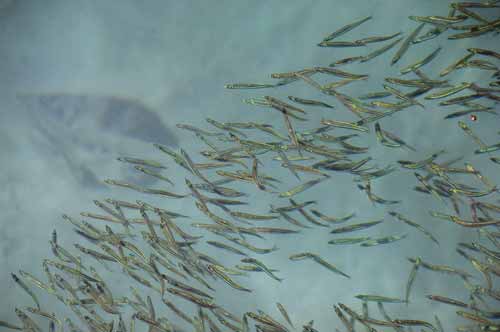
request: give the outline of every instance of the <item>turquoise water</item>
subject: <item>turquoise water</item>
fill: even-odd
[[[46,281],[41,264],[44,258],[54,259],[48,241],[56,228],[60,245],[78,256],[74,243],[98,249],[73,231],[73,226],[60,217],[63,213],[80,220],[79,212],[103,213],[91,200],[117,199],[132,202],[140,200],[190,217],[174,219],[186,233],[204,237],[193,247],[232,268],[244,258],[209,245],[205,241],[217,241],[236,246],[222,237],[189,225],[213,222],[196,208],[193,196],[177,199],[148,195],[103,184],[104,179],[122,180],[149,188],[159,188],[181,194],[190,194],[184,178],[194,183],[204,183],[153,146],[156,142],[177,151],[186,150],[195,163],[209,162],[198,153],[210,149],[192,133],[175,126],[182,122],[212,132],[226,132],[208,124],[207,117],[222,122],[252,122],[269,124],[287,138],[288,132],[282,115],[274,109],[245,104],[242,99],[272,96],[307,111],[305,122],[290,118],[294,129],[299,133],[320,127],[323,119],[352,122],[360,119],[334,96],[325,94],[302,80],[270,89],[240,90],[223,89],[229,83],[276,83],[269,75],[327,65],[339,59],[364,55],[401,37],[406,38],[419,24],[407,16],[448,16],[448,1],[379,1],[365,1],[183,2],[163,1],[11,2],[0,8],[1,95],[0,128],[1,145],[0,238],[1,260],[0,319],[18,324],[14,309],[34,305],[29,296],[16,286],[9,273],[24,270]],[[265,239],[244,238],[259,248],[280,248],[265,255],[237,247],[276,271],[281,283],[258,271],[231,278],[254,291],[244,293],[208,276],[204,278],[216,289],[211,292],[194,279],[182,280],[212,294],[216,303],[240,317],[246,312],[261,310],[286,325],[275,304],[283,303],[297,331],[312,320],[318,332],[343,328],[332,307],[340,302],[361,313],[363,304],[355,295],[374,294],[403,299],[412,264],[406,258],[419,256],[425,262],[450,266],[472,274],[471,284],[486,286],[486,281],[473,265],[456,252],[457,243],[479,242],[494,251],[499,249],[484,234],[429,215],[429,210],[457,216],[451,201],[414,191],[420,184],[413,173],[427,175],[426,169],[403,169],[397,160],[421,161],[444,149],[435,161],[439,164],[461,157],[452,167],[465,168],[468,162],[493,184],[499,184],[498,165],[488,159],[499,153],[475,154],[478,144],[457,125],[462,120],[487,146],[499,143],[499,115],[481,111],[457,118],[443,119],[448,114],[468,108],[462,105],[442,106],[438,102],[474,92],[468,90],[444,99],[432,100],[416,97],[425,107],[412,106],[378,121],[383,129],[398,136],[417,150],[387,147],[377,141],[373,122],[366,125],[368,133],[335,128],[327,133],[334,136],[359,134],[346,142],[369,149],[364,153],[346,155],[352,161],[371,158],[365,166],[380,169],[392,165],[396,171],[371,181],[372,192],[384,199],[402,201],[392,205],[372,203],[352,173],[321,170],[331,177],[292,198],[297,202],[316,201],[304,210],[316,210],[331,217],[355,216],[345,223],[323,227],[311,223],[295,210],[288,214],[309,228],[293,226],[284,219],[251,222],[255,225],[301,230],[298,234],[264,235]],[[344,72],[369,75],[367,79],[350,83],[336,90],[352,98],[384,90],[385,78],[418,79],[413,73],[402,76],[399,71],[441,47],[438,56],[420,69],[431,80],[447,80],[450,85],[473,81],[482,88],[491,88],[494,70],[476,68],[472,64],[442,77],[438,74],[473,48],[499,51],[497,31],[472,38],[449,40],[449,36],[463,31],[449,29],[433,39],[412,45],[396,64],[389,65],[400,44],[370,61],[339,66]],[[419,267],[408,304],[384,304],[390,318],[420,320],[434,323],[437,314],[445,330],[472,323],[456,315],[456,310],[470,310],[431,301],[425,295],[441,295],[469,303],[469,293],[460,277],[430,271]],[[117,297],[131,297],[130,285],[152,299],[158,317],[165,317],[179,329],[194,330],[163,304],[158,293],[129,278],[117,263],[104,266],[82,254],[83,264],[95,267]],[[289,199],[259,190],[253,180],[223,185],[249,194],[239,198],[249,205],[229,206],[230,210],[269,215],[269,208],[290,205]],[[283,192],[321,175],[298,172],[300,180],[274,159],[276,151],[259,156],[258,172],[280,179],[275,191]],[[324,37],[341,27],[367,16],[373,18],[334,40],[343,42],[402,32],[392,40],[355,47],[317,47]],[[124,156],[157,160],[168,168],[161,172],[175,183],[175,187],[134,170],[133,166],[115,160]],[[368,236],[374,238],[407,234],[401,241],[372,247],[327,244],[334,238]],[[57,298],[35,289],[43,309],[85,327]],[[328,270],[313,260],[291,261],[289,255],[312,251],[350,276],[350,280]],[[337,227],[381,219],[385,222],[362,231],[341,235],[329,233]],[[439,246],[416,229],[389,216],[388,211],[397,211],[432,233],[439,240]],[[481,192],[489,187],[471,174],[448,174],[454,183],[464,183]],[[280,140],[259,130],[238,129],[254,141],[265,142]],[[165,297],[194,317],[197,307],[167,292]],[[288,96],[324,101],[335,108],[301,105],[288,100]],[[460,219],[472,220],[468,197],[459,194]],[[132,240],[148,255],[151,251],[139,234],[148,228],[137,224],[130,230],[139,235]],[[321,84],[337,82],[344,78],[320,73],[310,77]],[[499,8],[473,10],[490,21],[498,20]],[[212,204],[210,210],[242,227],[249,227]],[[498,109],[498,102],[484,96],[471,102]],[[469,60],[482,60],[498,67],[498,57],[476,55]],[[476,199],[499,206],[498,192]],[[315,160],[290,163],[308,166],[327,157],[303,152]],[[205,137],[219,148],[237,145],[209,136]],[[376,303],[369,303],[369,317],[382,320]],[[221,178],[214,170],[200,170],[211,182]],[[495,301],[485,296],[488,307],[478,302],[481,309],[495,312]],[[120,309],[127,324],[134,310],[125,305]],[[219,169],[230,172],[244,169],[239,164]],[[316,140],[332,149],[349,148]],[[416,89],[389,84],[405,93]],[[127,210],[129,218],[140,218],[138,211]],[[470,19],[454,25],[478,24],[478,20]],[[395,103],[401,101],[392,96],[379,101]],[[482,219],[499,219],[492,211],[489,217],[478,213]],[[104,221],[88,221],[104,230]],[[124,233],[124,227],[114,224],[113,231]],[[243,159],[252,174],[252,159]],[[421,35],[433,28],[432,24],[424,25]],[[497,290],[498,276],[489,273]],[[497,233],[495,225],[480,229]],[[466,251],[487,262],[481,253]],[[109,322],[114,316],[98,311]],[[148,325],[137,321],[138,332]],[[46,329],[47,320],[36,320]],[[365,329],[358,321],[356,330]]]

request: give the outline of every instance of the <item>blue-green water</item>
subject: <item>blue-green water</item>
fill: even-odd
[[[183,179],[202,182],[156,149],[152,143],[160,143],[178,151],[182,148],[198,163],[208,162],[198,152],[210,149],[193,134],[175,127],[179,122],[211,131],[220,131],[206,122],[206,117],[222,122],[254,122],[270,124],[287,137],[287,129],[278,111],[242,103],[242,99],[273,96],[293,105],[287,96],[320,100],[333,105],[333,109],[293,104],[306,110],[307,123],[291,119],[297,132],[321,127],[321,119],[356,121],[360,119],[333,96],[327,96],[301,80],[272,90],[226,90],[223,84],[240,82],[273,83],[270,74],[323,66],[347,57],[364,55],[393,40],[358,47],[334,48],[316,46],[328,33],[365,16],[373,18],[337,39],[347,41],[402,32],[405,38],[419,25],[407,16],[448,16],[449,1],[335,1],[246,1],[181,2],[167,1],[22,1],[7,3],[0,11],[0,100],[0,161],[2,166],[0,200],[0,320],[16,322],[14,307],[34,306],[31,299],[13,281],[9,272],[27,271],[44,280],[42,259],[53,256],[48,243],[53,229],[57,229],[60,245],[79,255],[73,244],[93,246],[71,230],[73,226],[61,218],[62,213],[80,219],[80,211],[103,213],[91,201],[112,198],[133,202],[139,200],[190,216],[176,223],[189,234],[204,236],[194,248],[232,267],[242,258],[204,243],[209,239],[231,244],[219,236],[189,225],[211,221],[195,207],[193,196],[182,199],[162,198],[104,185],[103,180],[111,178],[183,194],[190,193]],[[289,214],[311,228],[300,229],[281,220],[252,222],[257,226],[283,227],[300,230],[300,234],[264,235],[265,239],[246,238],[256,246],[269,248],[276,244],[279,250],[263,255],[245,251],[277,271],[281,283],[260,272],[233,278],[254,292],[238,292],[219,280],[205,278],[215,288],[214,301],[240,317],[245,312],[262,310],[286,325],[275,304],[280,301],[286,308],[297,330],[313,319],[315,330],[326,331],[342,326],[332,307],[339,301],[360,312],[362,303],[354,295],[373,294],[402,298],[412,265],[406,258],[419,256],[427,262],[452,266],[473,273],[472,284],[487,285],[482,275],[455,251],[459,242],[481,241],[492,250],[499,250],[476,231],[430,216],[429,210],[456,216],[452,202],[414,191],[419,184],[412,170],[399,167],[398,160],[422,160],[443,149],[447,151],[436,159],[439,163],[462,157],[454,166],[463,169],[468,162],[494,184],[499,184],[499,165],[488,160],[497,154],[473,154],[478,145],[457,125],[461,120],[489,146],[499,142],[500,121],[497,115],[478,111],[476,122],[467,116],[445,120],[446,115],[466,108],[458,105],[445,107],[419,96],[425,108],[413,106],[380,120],[381,126],[417,149],[388,148],[377,142],[374,127],[347,142],[370,149],[364,154],[347,156],[354,161],[370,156],[369,167],[382,168],[394,164],[396,171],[371,182],[373,192],[385,199],[402,201],[396,205],[373,204],[355,182],[356,176],[346,172],[329,172],[331,178],[292,198],[298,202],[315,200],[314,209],[330,216],[356,215],[348,224],[384,219],[383,224],[344,237],[367,236],[409,235],[401,241],[373,247],[329,245],[327,241],[344,236],[329,234],[333,227],[316,227],[295,211]],[[400,75],[399,70],[442,47],[437,57],[420,69],[432,80],[447,80],[452,84],[472,82],[487,88],[494,71],[467,67],[440,78],[439,73],[474,47],[499,51],[499,34],[494,31],[474,38],[447,40],[447,36],[463,31],[449,29],[434,39],[412,45],[395,66],[389,63],[399,46],[368,62],[345,65],[338,69],[357,74],[366,74],[370,77],[337,89],[344,94],[354,97],[383,90],[386,77],[418,79],[414,74]],[[460,277],[419,269],[414,283],[409,304],[385,304],[392,319],[415,319],[433,322],[436,314],[447,331],[472,323],[456,315],[459,308],[431,301],[424,296],[436,293],[469,303],[469,293]],[[152,297],[158,315],[189,331],[195,329],[179,319],[161,302],[159,294],[128,278],[118,264],[109,264],[109,269],[82,255],[84,263],[95,267],[113,290],[114,297],[131,296],[129,285]],[[267,215],[271,204],[277,207],[290,204],[288,199],[258,190],[255,183],[232,183],[226,186],[248,193],[247,205],[233,210]],[[273,159],[275,151],[262,158],[258,171],[279,179],[278,193],[318,176],[300,172],[300,181]],[[158,160],[169,168],[162,172],[175,183],[174,187],[135,171],[132,166],[115,160],[122,155]],[[83,324],[54,297],[36,289],[44,310]],[[290,261],[288,256],[303,252],[314,252],[352,277],[348,279],[333,273],[313,261]],[[429,230],[439,241],[439,247],[419,231],[390,217],[387,211],[398,211]],[[453,180],[483,190],[487,188],[476,176],[450,174]],[[194,317],[197,307],[166,292],[166,297]],[[244,131],[252,141],[271,141],[277,139],[258,130]],[[468,198],[461,196],[460,218],[471,220]],[[474,10],[490,20],[498,20],[499,8]],[[319,73],[311,78],[325,84],[343,79]],[[498,110],[496,102],[484,97],[473,101]],[[499,205],[497,192],[477,200]],[[376,303],[369,304],[369,316],[381,320]],[[339,136],[357,132],[336,128],[328,134]],[[121,310],[127,323],[133,310],[125,305]],[[498,66],[497,57],[474,56]],[[211,180],[219,179],[214,170],[202,171]],[[135,240],[143,250],[150,251],[139,235]],[[494,312],[496,303],[486,298],[490,307],[480,307]],[[228,145],[212,137],[206,137],[219,147]],[[230,218],[224,211],[211,206],[220,217]],[[137,224],[132,230],[138,234],[147,228]],[[478,24],[473,18],[455,25]],[[326,157],[304,153],[318,161]],[[244,169],[236,164],[226,171]],[[136,211],[129,211],[131,217],[141,217]],[[414,89],[391,85],[406,92]],[[91,221],[103,229],[105,222]],[[114,317],[98,311],[108,321]],[[422,34],[434,27],[427,23]],[[137,322],[138,332],[147,325]],[[490,273],[497,290],[496,274]],[[382,101],[398,102],[392,96]],[[357,322],[356,331],[366,328]],[[203,288],[196,280],[188,283]]]

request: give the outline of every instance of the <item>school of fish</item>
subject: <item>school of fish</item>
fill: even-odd
[[[412,31],[392,33],[355,40],[341,39],[374,17],[356,18],[326,35],[316,46],[330,48],[353,48],[366,54],[337,60],[325,67],[310,67],[271,75],[276,83],[237,83],[224,85],[226,89],[269,89],[302,82],[324,94],[325,100],[308,99],[301,96],[288,96],[288,101],[269,95],[244,99],[245,103],[262,108],[287,130],[282,132],[270,123],[248,122],[228,122],[207,118],[207,128],[203,129],[187,124],[177,124],[178,128],[189,131],[206,146],[200,157],[181,148],[178,152],[159,144],[154,144],[160,155],[157,161],[122,155],[118,160],[165,185],[161,188],[150,188],[116,179],[103,180],[107,185],[174,200],[190,200],[206,219],[189,222],[190,215],[177,213],[141,200],[127,201],[111,198],[93,202],[103,213],[82,212],[85,221],[63,214],[83,241],[70,248],[62,246],[54,229],[50,242],[54,257],[42,261],[43,279],[23,269],[11,274],[13,281],[34,302],[31,307],[15,307],[17,322],[0,321],[2,329],[24,331],[123,332],[136,330],[136,324],[144,325],[149,331],[244,332],[317,332],[313,320],[302,322],[281,303],[275,302],[275,312],[251,311],[236,314],[216,300],[214,284],[223,283],[244,295],[254,290],[245,285],[245,279],[257,273],[269,277],[271,282],[288,282],[279,270],[266,263],[266,255],[281,250],[274,244],[263,247],[252,244],[252,239],[271,241],[271,236],[293,234],[303,236],[309,228],[317,227],[332,235],[328,245],[389,246],[416,238],[444,251],[432,228],[397,210],[405,201],[380,196],[371,185],[378,179],[399,170],[414,181],[414,190],[442,204],[444,210],[428,212],[432,222],[448,222],[477,233],[477,241],[456,244],[455,250],[464,258],[464,268],[451,266],[418,256],[407,258],[409,273],[404,292],[398,296],[383,294],[353,294],[362,306],[360,310],[332,301],[331,308],[314,308],[331,317],[336,331],[444,331],[438,313],[424,321],[409,310],[406,317],[390,317],[385,308],[390,305],[408,305],[415,296],[456,308],[457,326],[447,326],[446,331],[500,331],[500,289],[494,278],[500,277],[500,203],[497,184],[483,174],[472,161],[485,156],[500,168],[500,142],[484,142],[481,133],[472,130],[468,119],[474,121],[481,112],[497,115],[495,109],[500,97],[500,52],[482,48],[466,48],[459,59],[440,59],[450,62],[438,74],[425,73],[426,65],[445,53],[441,47],[429,50],[428,55],[417,61],[398,68],[400,76],[385,78],[380,90],[353,96],[341,92],[342,87],[369,78],[369,74],[352,73],[339,68],[385,56],[393,67],[403,63],[413,48],[434,38],[459,40],[500,33],[500,0],[480,2],[455,2],[450,4],[448,13],[430,16],[408,16],[415,24]],[[478,146],[476,150],[466,152],[471,161],[463,161],[463,157],[443,160],[444,149],[419,154],[416,147],[394,133],[384,129],[383,119],[397,113],[425,107],[429,100],[439,100],[444,109],[451,105],[464,109],[445,115]],[[356,187],[375,205],[387,205],[387,216],[355,221],[356,215],[333,216],[316,208],[317,201],[304,199],[306,193],[327,185],[334,173],[352,177]],[[452,294],[415,294],[411,289],[419,274],[442,273],[462,279],[469,299],[466,303]],[[317,264],[335,275],[339,282],[352,282],[349,266],[341,266],[317,253],[297,250],[287,253],[289,261],[307,268],[308,264]],[[356,138],[368,138],[389,149],[404,149],[416,158],[381,167],[372,164],[369,148],[348,142]],[[282,205],[271,204],[268,211],[245,211],[247,193],[230,188],[236,182],[246,182],[256,192],[282,199]],[[130,295],[114,294],[108,281],[101,277],[94,261],[131,279]],[[490,79],[483,82],[451,82],[445,77],[463,67],[487,71]],[[240,256],[240,264],[231,267],[196,248],[202,242],[230,255]],[[74,313],[73,317],[60,317],[40,300],[39,289],[54,297]],[[370,236],[370,231],[385,222],[405,225],[407,232]],[[307,108],[327,111],[319,124],[309,120]],[[175,183],[166,173],[176,166],[185,176],[184,183]],[[336,110],[349,110],[356,119],[350,122],[334,119]],[[287,172],[296,183],[282,181],[271,174],[277,170]],[[317,77],[322,75],[340,79],[323,85]],[[252,140],[251,132],[269,135],[269,140]],[[192,311],[182,310],[177,303],[192,303]],[[203,234],[214,234],[220,240],[206,240]],[[161,314],[167,310],[177,318],[171,320]],[[165,304],[164,308],[153,305],[155,297]],[[475,185],[461,183],[462,179],[470,179]],[[124,316],[126,306],[134,314]],[[449,205],[454,213],[444,212]]]

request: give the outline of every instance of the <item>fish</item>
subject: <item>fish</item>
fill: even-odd
[[[489,153],[494,152],[500,150],[500,143],[497,143],[492,145],[480,147],[480,148],[475,150],[474,153],[476,154]]]
[[[353,173],[357,171],[364,165],[372,159],[371,157],[367,157],[358,161],[354,161],[345,163],[337,163],[337,161],[326,160],[327,164],[326,165],[324,161],[321,161],[317,163],[312,166],[314,168],[322,168],[327,170],[336,171],[349,171]]]
[[[184,159],[187,165],[191,171],[191,173],[195,175],[206,183],[210,186],[218,193],[222,195],[223,195],[223,192],[221,191],[214,185],[202,174],[201,173],[198,168],[184,149],[180,149],[182,158]]]
[[[420,266],[423,268],[434,271],[448,274],[457,275],[463,278],[469,278],[473,276],[469,273],[446,265],[438,265],[430,263],[427,262],[421,259],[420,260]],[[412,263],[416,263],[418,259],[416,258],[408,258],[408,260]]]
[[[290,115],[294,112],[304,114],[308,113],[306,111],[302,109],[289,104],[282,101],[281,100],[271,96],[264,96],[264,99],[269,102],[270,106],[283,113]],[[313,72],[318,72],[318,69],[315,68],[311,70],[315,71]]]
[[[438,332],[444,332],[444,329],[440,320],[437,315],[434,316],[436,324],[436,325]]]
[[[97,200],[93,200],[94,204],[110,215],[117,219],[124,226],[126,231],[130,232],[129,226],[131,228],[129,220],[124,216],[123,212],[120,207],[115,205],[114,207],[116,211],[112,210],[111,208],[107,206],[103,203]]]
[[[493,57],[497,59],[500,59],[500,53],[496,52],[492,50],[485,49],[479,48],[468,48],[467,51],[472,52],[470,53],[476,54]]]
[[[489,180],[484,176],[476,169],[469,163],[465,163],[465,169],[476,176],[486,187],[493,188],[495,187],[490,180]]]
[[[110,179],[107,179],[103,182],[109,185],[116,186],[117,186],[133,190],[139,192],[147,194],[159,195],[164,196],[171,198],[183,198],[188,196],[186,195],[173,193],[171,192],[159,189],[147,188],[136,185],[126,182],[123,181]]]
[[[380,36],[375,36],[363,38],[356,41],[357,42],[365,44],[370,43],[375,43],[384,41],[392,39],[395,37],[400,35],[401,33],[402,32],[397,32],[395,33],[390,35]]]
[[[276,305],[278,309],[282,315],[283,317],[291,327],[294,327],[293,323],[292,323],[290,318],[285,308],[281,303],[277,302]]]
[[[255,253],[262,254],[267,254],[278,250],[278,246],[274,245],[270,248],[259,248],[252,245],[246,241],[242,239],[238,238],[231,238],[230,240],[233,242],[238,244],[250,250]]]
[[[25,313],[20,309],[16,307],[14,310],[17,317],[22,321],[23,325],[23,330],[34,331],[40,332],[42,331],[38,324]]]
[[[11,273],[11,275],[16,284],[18,285],[32,298],[36,305],[39,310],[40,308],[40,303],[34,292],[30,289],[26,283],[15,274],[13,273]]]
[[[417,257],[415,263],[414,263],[410,272],[406,286],[405,293],[405,301],[408,306],[409,303],[409,299],[411,290],[416,277],[416,275],[420,266],[421,260],[419,257]]]
[[[432,80],[427,78],[413,79],[404,79],[393,77],[388,77],[384,80],[389,83],[394,84],[400,85],[408,87],[413,87],[425,89],[430,88],[437,87],[445,85],[448,85],[448,81],[440,80]],[[421,76],[422,74],[420,71],[416,70],[416,73]]]
[[[293,203],[290,205],[289,206],[277,207],[273,209],[271,209],[271,212],[275,213],[280,212],[289,212],[297,210],[301,208],[307,207],[307,206],[316,204],[317,202],[318,201],[310,200],[309,201],[305,201],[301,203]]]
[[[215,305],[212,299],[208,299],[196,296],[189,292],[184,290],[171,287],[167,287],[166,291],[172,294],[183,298],[200,306],[204,308],[213,308],[216,306]]]
[[[306,220],[315,225],[323,227],[327,227],[327,225],[323,224],[322,223],[317,221],[314,217],[310,215],[302,208],[298,208],[298,211]],[[298,205],[294,200],[290,198],[289,201],[294,205]]]
[[[484,23],[489,23],[489,21],[477,13],[472,11],[468,9],[464,6],[458,5],[453,3],[451,7],[465,15],[457,15],[461,17],[463,16],[466,20],[468,18],[472,18]]]
[[[439,151],[434,153],[429,156],[429,157],[419,161],[413,161],[399,160],[397,161],[403,168],[412,169],[414,170],[423,168],[431,163],[438,157],[442,154],[446,152],[445,150],[441,150]]]
[[[243,287],[236,283],[225,274],[220,268],[220,267],[213,265],[208,265],[207,268],[208,270],[216,275],[233,288],[239,290],[247,292],[253,292],[250,289]]]
[[[402,202],[399,200],[388,200],[384,199],[377,195],[373,193],[371,189],[371,185],[369,181],[366,181],[364,186],[362,185],[357,185],[357,187],[361,190],[365,191],[369,199],[372,203],[376,203],[380,204],[389,205],[398,204]]]
[[[350,57],[341,59],[333,62],[328,65],[331,67],[333,67],[341,65],[350,64],[360,60],[364,57],[361,56],[353,56],[355,57]]]
[[[243,212],[237,211],[231,211],[230,214],[235,217],[237,218],[241,218],[251,220],[273,220],[279,218],[279,216],[275,215],[261,215]]]
[[[296,78],[297,73],[305,75],[311,75],[316,73],[316,70],[313,68],[307,68],[299,71],[295,71],[283,73],[273,73],[269,76],[271,76],[271,78],[280,79],[292,79]]]
[[[454,40],[459,39],[475,37],[486,33],[494,30],[500,27],[500,19],[497,19],[486,24],[480,25],[471,29],[470,31],[462,33],[460,33],[448,36],[448,39]]]
[[[468,308],[468,304],[464,303],[465,302],[460,301],[450,298],[438,295],[426,295],[427,298],[433,301],[439,302],[455,306],[463,308]]]
[[[381,131],[385,137],[406,148],[409,150],[416,152],[416,149],[412,146],[408,144],[400,138],[394,134],[391,133],[383,129],[381,129]]]
[[[478,145],[480,149],[486,149],[488,148],[486,144],[478,137],[466,123],[462,121],[458,121],[458,127],[461,129]]]
[[[419,320],[407,319],[395,319],[394,318],[393,323],[403,326],[424,326],[431,329],[431,330],[436,331],[435,327],[430,323],[423,321]]]
[[[446,25],[435,25],[437,26],[431,28],[425,33],[421,35],[416,37],[412,42],[412,44],[417,44],[435,38],[450,28],[450,26]]]
[[[494,111],[491,111],[492,108],[487,107],[489,108],[483,109],[473,109],[475,108],[455,112],[451,113],[444,117],[444,119],[450,119],[470,114],[475,113],[483,112],[492,114],[497,115],[499,114]],[[487,151],[488,149],[489,148],[481,150],[479,149],[475,151],[480,151],[476,154],[482,153],[486,153],[481,151],[483,151]]]
[[[416,22],[420,22],[438,25],[448,25],[461,22],[467,19],[467,16],[463,15],[459,15],[457,16],[450,16],[446,17],[440,16],[409,16],[410,19],[416,21]]]
[[[52,286],[45,283],[40,280],[28,272],[27,272],[23,270],[19,270],[19,273],[22,278],[41,289],[45,290],[48,294],[55,294],[55,290]]]
[[[239,130],[235,129],[228,125],[224,123],[222,123],[211,118],[205,118],[206,122],[219,129],[231,133],[239,135],[245,138],[248,136]]]
[[[379,123],[377,122],[376,122],[374,127],[377,140],[383,145],[387,147],[391,147],[396,148],[401,147],[401,144],[397,143],[393,143],[386,139],[387,138],[383,135],[382,130]]]
[[[399,38],[394,41],[385,45],[380,48],[373,51],[362,57],[363,58],[359,61],[363,63],[369,61],[378,56],[388,51],[398,44],[403,40],[403,38]]]
[[[2,320],[0,320],[0,326],[3,327],[14,330],[23,330],[23,327],[20,327],[16,325],[12,324]]]
[[[158,162],[153,160],[147,160],[138,158],[130,157],[118,157],[117,160],[126,163],[134,164],[142,166],[146,166],[156,168],[163,169],[167,168],[165,166]]]
[[[324,47],[353,47],[366,46],[365,42],[359,41],[323,41],[319,43],[318,42],[317,46]]]
[[[256,259],[249,257],[247,258],[245,258],[241,259],[241,262],[245,263],[252,264],[261,268],[267,275],[276,280],[280,282],[284,280],[283,279],[276,277],[271,271],[268,267],[261,262]]]
[[[329,270],[335,273],[343,276],[349,279],[351,278],[349,275],[343,272],[336,267],[332,264],[326,261],[322,258],[319,256],[315,254],[312,254],[310,258],[312,259],[319,264],[323,266]]]
[[[328,244],[337,245],[356,244],[362,243],[371,239],[371,237],[366,236],[364,237],[345,238],[335,239],[328,241]]]
[[[456,216],[450,215],[448,215],[441,213],[433,211],[429,211],[430,215],[434,217],[442,219],[449,220],[455,223],[464,227],[477,228],[479,228],[492,225],[496,225],[500,224],[500,220],[490,220],[477,222],[464,220]],[[488,195],[491,192],[487,192]],[[479,194],[480,197],[483,194]]]
[[[280,214],[280,216],[288,222],[296,226],[304,228],[309,228],[309,226],[306,226],[296,219],[290,216],[286,213],[284,211],[278,210],[272,205],[271,206],[271,211],[275,211]]]
[[[383,219],[379,219],[381,220],[377,220],[369,222],[354,224],[342,227],[340,227],[336,228],[329,232],[332,234],[336,234],[350,232],[361,230],[363,230],[377,225],[383,222]]]
[[[331,120],[321,119],[321,124],[328,126],[349,129],[362,132],[367,132],[370,130],[367,128],[353,123],[341,121]]]
[[[254,89],[271,88],[276,86],[276,84],[269,84],[249,83],[232,83],[230,84],[226,84],[225,83],[224,88],[229,89]]]
[[[294,165],[288,165],[288,167],[286,167],[294,171],[298,171],[307,173],[311,173],[316,175],[320,175],[327,178],[331,176],[330,175],[326,173],[322,172],[315,168],[311,166],[309,166],[293,164]],[[284,167],[287,166],[286,164],[282,164],[282,166],[285,165]]]
[[[467,53],[466,55],[460,58],[444,69],[439,73],[439,76],[443,77],[444,76],[448,75],[448,74],[464,65],[469,59],[473,57],[474,54],[472,53]]]
[[[261,268],[257,266],[253,265],[240,265],[242,264],[234,266],[236,267],[236,268],[244,271],[259,272],[263,272],[265,271]],[[272,272],[279,272],[278,270],[274,269],[268,269]]]
[[[416,105],[420,106],[421,108],[425,108],[425,106],[419,102],[414,99],[409,97],[398,90],[389,86],[390,85],[383,84],[384,89],[391,93],[392,94],[396,97],[403,100],[403,101]]]
[[[252,319],[271,327],[275,330],[277,331],[284,332],[288,332],[288,329],[270,317],[270,316],[259,310],[257,315],[256,313],[250,312],[246,312],[245,315]]]
[[[401,75],[402,74],[406,74],[410,72],[414,71],[420,68],[426,64],[432,61],[438,54],[441,50],[442,48],[439,46],[433,51],[432,52],[422,59],[418,61],[413,64],[407,66],[400,70]]]
[[[470,60],[463,65],[470,68],[476,68],[484,70],[488,70],[495,71],[495,73],[498,69],[498,67],[492,63],[488,61],[484,60]]]
[[[336,38],[356,28],[367,21],[373,18],[371,17],[373,16],[368,16],[357,20],[342,27],[326,36],[322,41],[326,42]]]
[[[134,168],[139,171],[143,173],[154,177],[164,181],[167,182],[173,186],[174,186],[174,184],[170,179],[165,176],[161,175],[161,174],[150,170],[140,166],[135,166]]]
[[[379,245],[384,244],[386,244],[398,241],[406,238],[408,234],[403,234],[401,235],[394,235],[377,238],[373,238],[364,242],[361,243],[360,246],[365,247],[370,247]]]
[[[323,178],[317,178],[303,183],[279,194],[279,197],[291,197],[304,191],[322,182],[327,178],[325,177],[321,177]]]
[[[374,99],[383,98],[387,97],[391,95],[391,93],[386,91],[379,91],[381,92],[376,92],[368,93],[358,97],[358,99],[362,100],[367,99]]]
[[[292,145],[298,149],[299,149],[299,155],[300,153],[300,145],[299,140],[294,129],[290,120],[286,112],[281,113],[283,114],[284,121],[287,128],[288,134],[292,143],[294,144]]]
[[[347,329],[350,332],[354,332],[353,326],[354,324],[350,322],[340,309],[339,306],[333,305],[335,313],[339,318],[343,324]]]
[[[446,100],[439,103],[439,105],[444,106],[454,105],[458,104],[462,104],[462,105],[476,99],[484,97],[484,94],[476,93],[458,97]]]
[[[493,162],[497,164],[500,164],[500,158],[494,157],[492,157],[488,158]]]
[[[297,103],[299,103],[305,105],[316,106],[320,106],[328,108],[333,108],[333,106],[323,102],[310,99],[305,99],[297,97],[292,96],[288,96],[288,99]]]
[[[411,32],[403,42],[399,49],[395,54],[391,60],[391,65],[393,65],[398,62],[405,53],[406,53],[410,46],[412,42],[420,32],[424,26],[426,24],[422,23],[424,24],[421,24]]]
[[[213,133],[196,127],[188,124],[184,124],[178,123],[180,124],[176,124],[176,127],[180,129],[183,129],[189,131],[205,136],[220,136],[224,134],[220,133]]]
[[[357,295],[354,297],[360,300],[369,302],[386,303],[406,303],[406,301],[402,299],[378,295],[366,294],[359,294],[361,295]]]
[[[258,174],[258,159],[255,157],[253,157],[252,170],[252,177],[253,181],[256,185],[259,190],[261,190],[265,191],[266,189],[266,188],[262,183]]]
[[[226,244],[221,243],[216,241],[206,241],[206,243],[212,246],[222,249],[238,254],[238,255],[247,256],[247,254],[236,248],[230,246]]]
[[[415,228],[421,232],[439,246],[439,242],[435,236],[429,231],[419,224],[408,219],[408,218],[401,214],[397,212],[393,211],[389,211],[388,214],[394,217],[398,220],[406,224]]]

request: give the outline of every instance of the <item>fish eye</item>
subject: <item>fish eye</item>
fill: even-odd
[[[470,116],[470,120],[472,121],[476,121],[477,120],[477,116],[473,114],[471,115]]]

